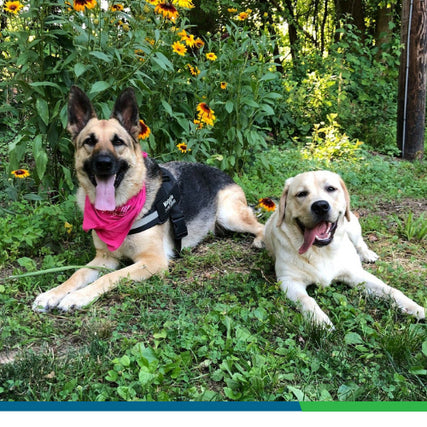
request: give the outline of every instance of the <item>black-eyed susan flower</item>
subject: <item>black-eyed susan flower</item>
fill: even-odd
[[[236,13],[237,11],[237,9],[235,8],[229,8],[226,10],[230,13]]]
[[[192,47],[194,47],[196,43],[196,41],[194,35],[190,34],[188,34],[183,38],[180,39],[183,40],[187,46]]]
[[[258,204],[260,207],[267,211],[273,211],[276,209],[276,205],[272,199],[267,197],[266,197],[259,199]]]
[[[185,45],[178,41],[175,41],[172,46],[173,52],[174,52],[181,56],[185,56],[187,49],[185,46]]]
[[[217,58],[216,54],[212,52],[208,52],[210,53],[206,53],[206,58],[211,61],[215,61]]]
[[[150,128],[148,127],[142,119],[139,120],[140,130],[138,137],[140,139],[144,139],[148,138],[151,132]]]
[[[22,179],[26,178],[31,175],[30,174],[28,170],[24,169],[18,169],[11,172],[11,174],[16,178]]]
[[[192,66],[191,64],[187,64],[187,66],[191,74],[196,77],[197,76],[200,74],[200,71],[197,66]]]
[[[209,107],[205,102],[203,102],[198,104],[197,108],[197,112],[199,121],[206,124],[210,126],[213,126],[214,122],[216,119],[214,112],[214,110]]]
[[[18,1],[7,1],[4,5],[4,11],[9,13],[16,14],[23,8],[23,4]]]
[[[192,0],[173,0],[173,3],[178,5],[180,7],[188,9],[191,9],[195,7],[192,2]]]
[[[224,81],[220,82],[220,87],[223,91],[224,90],[227,88],[228,83]]]
[[[162,0],[144,0],[148,3],[155,6],[162,2]]]
[[[205,44],[204,41],[199,38],[198,37],[195,41],[194,47],[196,47],[198,49],[202,48]]]
[[[246,12],[242,12],[237,15],[237,20],[242,21],[246,20],[248,18],[249,14]]]
[[[113,4],[110,8],[111,11],[114,12],[120,12],[124,10],[124,6],[120,4]]]
[[[83,11],[87,8],[88,9],[92,9],[96,7],[97,3],[97,1],[95,0],[74,0],[74,3],[73,8],[77,11]]]
[[[184,142],[182,142],[176,145],[176,146],[181,152],[182,153],[188,153],[186,152],[191,151],[191,149],[189,149],[187,144]]]
[[[162,15],[165,19],[174,20],[179,16],[179,14],[177,10],[173,4],[169,3],[158,3],[155,8],[155,13]]]

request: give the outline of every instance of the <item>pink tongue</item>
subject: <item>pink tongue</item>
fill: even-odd
[[[303,254],[308,251],[308,250],[312,245],[317,237],[320,239],[327,239],[329,235],[329,223],[323,222],[317,225],[312,229],[306,228],[304,232],[304,240],[303,244],[299,249],[299,254]]]
[[[115,189],[114,184],[116,175],[112,175],[106,179],[102,179],[102,180],[97,177],[96,178],[97,185],[95,191],[95,208],[98,210],[107,211],[111,211],[115,210],[116,206],[115,201]]]

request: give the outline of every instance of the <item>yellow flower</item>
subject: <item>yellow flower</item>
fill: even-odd
[[[191,64],[187,64],[188,69],[189,69],[191,74],[194,76],[196,76],[200,74],[200,71],[197,66],[192,66]]]
[[[4,11],[10,13],[16,14],[20,11],[19,10],[23,8],[23,4],[18,1],[7,1],[4,5]]]
[[[175,41],[172,46],[173,52],[174,52],[181,56],[185,56],[187,49],[185,46],[185,45],[178,41]]]
[[[194,46],[199,49],[203,47],[206,44],[199,38],[198,37],[195,41],[195,45]]]
[[[115,12],[119,12],[124,10],[124,6],[120,4],[113,4],[110,8],[111,11]]]
[[[195,7],[192,3],[192,0],[173,0],[173,3],[178,5],[180,7],[184,8],[191,9]]]
[[[217,58],[216,54],[212,52],[208,52],[210,53],[206,53],[206,58],[211,61],[215,61]]]
[[[229,8],[226,10],[230,13],[236,13],[237,11],[237,9],[233,8]]]
[[[249,15],[247,12],[242,12],[237,15],[237,19],[240,21],[243,21],[247,19]]]
[[[160,3],[156,5],[155,9],[155,13],[162,15],[163,17],[167,19],[174,20],[179,16],[179,14],[177,10],[172,4],[168,3]]]
[[[146,2],[150,4],[155,6],[162,2],[162,0],[146,0]]]
[[[97,1],[95,0],[74,0],[74,6],[73,6],[76,11],[83,11],[87,8],[88,9],[92,9],[96,7],[97,3]]]
[[[210,126],[213,126],[214,122],[216,119],[214,112],[206,103],[203,102],[198,104],[197,108],[198,118],[199,121],[206,124]]]
[[[22,179],[27,177],[31,175],[30,174],[28,170],[24,169],[18,169],[11,172],[11,174],[16,178]]]
[[[151,132],[150,128],[148,127],[142,119],[139,120],[140,127],[140,131],[138,135],[139,140],[140,139],[144,139],[148,138]]]
[[[188,153],[186,152],[191,151],[191,148],[190,150],[185,142],[182,142],[176,145],[179,150],[183,153]]]
[[[68,234],[70,234],[72,231],[73,227],[74,226],[66,221],[64,224],[64,228],[65,228]]]
[[[221,89],[225,90],[227,87],[228,83],[223,81],[223,82],[220,83],[220,85]]]
[[[268,211],[274,211],[276,208],[276,206],[274,202],[271,198],[266,197],[259,199],[258,207],[259,206]]]

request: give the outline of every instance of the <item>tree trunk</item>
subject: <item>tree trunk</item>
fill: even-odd
[[[342,28],[342,23],[348,22],[348,17],[350,17],[350,21],[358,30],[362,38],[362,41],[365,34],[365,16],[363,4],[363,0],[334,0],[335,4],[335,10],[337,23],[335,28]]]
[[[393,22],[393,6],[384,4],[384,6],[380,6],[377,11],[375,34],[376,47],[378,47],[378,51],[376,56],[377,60],[381,60],[382,54],[387,49],[389,44],[392,39],[393,32],[389,25]]]
[[[427,54],[427,10],[425,0],[405,0],[402,9],[401,43],[404,47],[401,56],[400,62],[398,96],[397,139],[397,144],[402,153],[402,157],[409,160],[422,159],[424,155],[424,144],[426,101]]]

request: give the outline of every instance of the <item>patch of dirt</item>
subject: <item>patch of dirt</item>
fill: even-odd
[[[410,212],[412,212],[416,218],[427,212],[427,199],[413,199],[407,198],[405,199],[401,199],[394,201],[380,201],[368,208],[358,209],[356,211],[357,214],[362,217],[370,215],[374,215],[382,217],[390,216],[391,214],[395,214],[399,216],[405,216]]]

